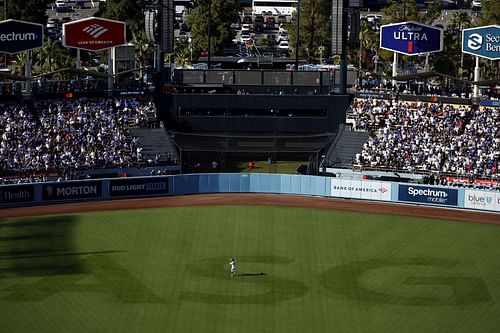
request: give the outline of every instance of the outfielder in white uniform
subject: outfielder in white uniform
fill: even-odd
[[[230,267],[230,271],[231,277],[234,277],[236,274],[236,262],[235,258],[231,258],[229,263]]]

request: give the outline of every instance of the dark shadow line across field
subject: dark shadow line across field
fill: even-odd
[[[90,255],[101,254],[122,253],[127,252],[129,251],[121,250],[109,250],[105,251],[93,251],[81,252],[59,253],[49,253],[51,254],[43,253],[31,255],[18,255],[3,257],[0,256],[0,260],[7,260],[26,259],[37,258],[52,257],[73,256]]]
[[[262,276],[267,274],[263,272],[258,272],[260,273],[247,273],[237,274],[235,275],[239,277],[250,276]]]

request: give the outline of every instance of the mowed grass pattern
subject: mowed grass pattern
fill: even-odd
[[[496,226],[380,215],[280,207],[213,206],[207,207],[136,210],[49,217],[0,220],[0,332],[322,332],[497,332],[500,325],[500,228]],[[238,262],[238,276],[230,279],[228,261],[234,255]]]

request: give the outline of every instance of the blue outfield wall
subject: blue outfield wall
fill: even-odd
[[[172,176],[173,182],[172,195],[179,195],[205,193],[266,193],[330,196],[330,178],[326,177],[291,175],[261,174],[192,174],[184,175]]]
[[[265,174],[195,174],[92,180],[12,185],[0,186],[0,208],[9,207],[80,201],[92,201],[128,198],[214,193],[270,193],[358,199],[426,205],[437,207],[462,208],[500,213],[500,192],[418,184],[384,182],[371,180],[355,180],[343,178],[295,175]]]

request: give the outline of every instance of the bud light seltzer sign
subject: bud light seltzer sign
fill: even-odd
[[[475,28],[465,29],[463,30],[462,47],[462,52],[492,60],[496,60],[500,59],[500,26],[494,25],[484,26]]]
[[[402,23],[383,25],[380,30],[380,47],[384,49],[408,55],[416,55],[442,51],[443,30],[440,28],[415,22],[402,22]]]

